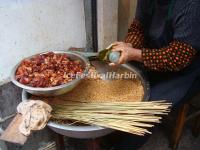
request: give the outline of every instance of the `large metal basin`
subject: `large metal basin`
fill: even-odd
[[[70,137],[82,139],[96,138],[99,137],[106,135],[114,131],[114,130],[97,126],[80,126],[68,125],[60,124],[53,122],[49,122],[48,125],[51,129],[60,134]],[[97,70],[101,73],[104,73],[108,71],[115,71],[119,69],[119,67],[121,67],[136,74],[137,76],[141,81],[144,88],[144,92],[143,101],[145,101],[149,99],[149,84],[145,79],[141,72],[136,68],[134,66],[125,64],[118,67],[111,67],[104,63],[100,62],[94,62],[96,61],[90,63],[95,66]],[[24,90],[23,89],[22,96],[22,100],[26,100],[29,98],[30,94],[29,94]]]

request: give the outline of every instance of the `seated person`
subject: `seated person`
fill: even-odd
[[[200,91],[200,82],[199,78],[200,70],[200,59],[199,55],[200,45],[200,0],[138,0],[136,16],[128,30],[128,33],[124,42],[115,42],[112,51],[121,51],[121,56],[117,64],[121,64],[130,61],[136,61],[142,63],[148,75],[151,88],[150,91],[150,100],[168,100],[175,106],[191,98]],[[135,138],[132,136],[128,135],[120,142],[124,144],[115,149],[126,150],[134,150]],[[132,137],[134,140],[131,140]]]

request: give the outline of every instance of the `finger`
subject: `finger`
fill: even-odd
[[[120,46],[121,45],[122,46],[126,43],[122,42],[114,42],[113,44],[112,42],[112,47],[115,46]]]
[[[109,63],[109,66],[116,66],[116,64],[114,63]]]
[[[128,46],[133,47],[132,44],[133,43],[127,43]]]
[[[115,45],[117,45],[118,42],[113,42],[115,43],[111,43],[106,49],[110,49],[111,48]]]
[[[106,49],[109,49],[115,45],[113,43],[109,45]]]
[[[119,48],[123,48],[125,46],[118,45],[114,45],[112,48],[112,49]]]
[[[112,52],[123,52],[123,49],[115,48],[117,49],[112,49]]]
[[[124,51],[124,47],[120,46],[114,46],[112,49],[112,51],[118,51],[123,52]]]
[[[123,56],[122,55],[119,59],[118,64],[124,64],[125,62],[125,57]]]

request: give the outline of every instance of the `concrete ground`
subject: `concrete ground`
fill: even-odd
[[[159,129],[154,132],[154,133],[148,140],[139,150],[172,150],[168,147],[169,143],[168,139],[166,133],[166,132],[163,131],[163,129]],[[192,135],[190,129],[188,128],[187,127],[184,131],[184,132],[179,145],[178,150],[200,150],[200,136],[196,138]],[[65,144],[66,149],[64,150],[85,150],[86,148],[84,142],[85,144],[85,140],[81,140],[75,139],[66,138],[66,146]],[[111,150],[113,149],[108,149],[103,146],[101,150]],[[131,148],[130,150],[132,150]]]
[[[18,88],[10,83],[0,87],[0,117],[3,117],[2,118],[15,112],[17,104],[21,101],[21,89]],[[46,146],[46,144],[50,142],[51,144],[53,141],[55,146],[55,142],[54,134],[50,129],[46,129],[41,131],[37,132],[32,135],[24,146],[20,146],[15,144],[7,143],[6,141],[6,144],[8,148],[8,150],[37,150],[44,146]],[[156,130],[152,136],[148,139],[147,143],[142,146],[139,150],[170,150],[168,146],[168,141],[167,137],[165,133],[168,133],[162,128],[157,130]],[[191,133],[189,127],[186,127],[183,134],[178,150],[200,150],[200,135],[198,138],[194,138]],[[69,138],[65,137],[66,141],[65,144],[66,150],[86,150],[85,144],[84,143],[88,140],[81,140]],[[10,121],[10,118],[9,120],[2,124],[3,129],[5,129]],[[101,150],[110,150],[105,148],[106,146],[107,145],[103,145]],[[4,150],[5,149],[1,149],[1,141],[0,143],[0,150]],[[52,148],[52,150],[55,150],[55,148]],[[50,150],[49,147],[48,150]],[[198,100],[200,103],[199,99]]]
[[[168,146],[169,142],[167,137],[163,131],[159,129],[151,136],[147,143],[142,146],[143,147],[138,150],[170,150],[170,148]],[[178,150],[200,150],[200,136],[199,136],[196,138],[192,135],[190,130],[187,127],[184,131],[184,132],[179,145]]]

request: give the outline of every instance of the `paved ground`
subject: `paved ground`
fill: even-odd
[[[170,150],[168,146],[168,140],[163,132],[164,131],[159,130],[153,135],[152,135],[146,144],[142,146],[143,147],[139,150]],[[189,129],[186,129],[184,132],[178,148],[178,150],[200,150],[200,135],[198,138],[194,138]]]
[[[171,150],[168,146],[168,140],[166,135],[164,131],[163,133],[163,129],[158,129],[149,139],[146,144],[145,144],[138,150]],[[178,150],[200,150],[200,136],[196,138],[194,137],[193,136],[188,128],[186,128],[184,132],[181,140],[179,146]],[[66,150],[84,150],[86,149],[84,144],[84,140],[68,139],[66,139]],[[106,150],[108,149],[102,148],[102,150]]]
[[[16,106],[21,100],[21,89],[18,88],[10,83],[8,84],[0,87],[0,117],[3,117],[7,115],[11,114],[16,111]],[[46,129],[33,134],[29,139],[27,143],[23,146],[20,146],[15,144],[7,143],[8,149],[9,150],[37,150],[42,146],[49,142],[53,142],[54,140],[53,135],[54,135],[51,130]],[[143,147],[138,150],[170,150],[168,147],[168,141],[167,137],[163,131],[163,129],[159,129],[150,137],[146,144],[142,146]],[[198,138],[194,138],[191,133],[189,129],[190,128],[186,128],[182,137],[178,150],[200,150],[200,135]],[[84,142],[86,141],[84,140],[80,140],[68,138],[66,138],[66,150],[86,150]],[[5,129],[9,122],[7,121],[3,124],[3,129],[4,127]],[[105,148],[102,148],[102,150],[105,150]],[[196,99],[200,102],[198,97],[198,99]],[[55,148],[51,149],[55,150]]]
[[[168,140],[166,134],[166,132],[163,132],[163,129],[158,129],[158,130],[154,132],[154,134],[148,139],[147,143],[142,146],[139,150],[171,150],[168,146]],[[200,136],[196,138],[194,137],[193,136],[190,131],[189,128],[186,128],[184,132],[181,140],[179,146],[178,150],[200,150]],[[81,140],[69,138],[65,138],[65,150],[86,150],[85,143],[88,140]],[[28,146],[18,147],[9,147],[8,150],[38,150],[38,148],[32,148],[34,147],[33,145],[34,143],[30,144],[29,143],[29,148]],[[102,149],[100,150],[112,150],[106,148],[105,143],[102,144]],[[55,145],[53,148],[49,149],[41,149],[44,150],[56,150]],[[40,137],[41,142],[43,138],[44,138]],[[28,141],[31,142],[32,140]],[[39,137],[34,137],[37,138]],[[35,144],[37,145],[36,142]],[[130,150],[132,150],[131,148]],[[31,145],[33,146],[30,146]]]

